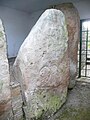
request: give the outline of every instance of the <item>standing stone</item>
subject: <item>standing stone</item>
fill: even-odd
[[[26,99],[27,107],[28,109],[26,113],[28,113],[28,119],[39,119],[43,117],[44,116],[48,117],[57,111],[66,100],[68,84],[69,82],[69,67],[68,48],[68,36],[66,26],[65,16],[64,15],[60,10],[50,9],[51,10],[46,10],[41,16],[25,40],[21,47],[15,62],[14,65],[15,78],[20,82],[22,90],[23,96],[23,100]]]
[[[2,23],[1,19],[0,22],[0,120],[9,120],[10,110],[11,107],[10,96],[11,98],[10,93],[10,88],[9,86],[10,80],[9,76],[10,78],[9,73],[9,67],[7,57],[7,56],[6,41],[4,29]]]
[[[62,3],[64,4],[57,5],[53,8],[58,9],[62,11],[65,15],[67,24],[68,34],[69,41],[68,42],[69,46],[69,50],[70,64],[70,81],[69,88],[73,88],[73,87],[75,84],[75,82],[77,74],[77,60],[78,54],[77,56],[78,50],[78,43],[80,38],[79,37],[80,25],[80,21],[79,14],[77,10],[72,3]]]

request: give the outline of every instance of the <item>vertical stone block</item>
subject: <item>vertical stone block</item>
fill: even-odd
[[[59,10],[51,9],[50,10],[46,10],[41,16],[25,40],[21,47],[15,62],[14,65],[14,72],[16,80],[18,80],[21,86],[23,98],[24,103],[26,99],[26,102],[27,106],[25,111],[27,110],[28,115],[27,119],[39,119],[43,117],[43,114],[47,118],[58,110],[66,100],[68,84],[70,75],[69,72],[69,66],[68,47],[68,36],[66,23],[64,14]]]
[[[72,3],[62,3],[64,4],[56,5],[54,8],[62,11],[65,15],[66,20],[67,24],[68,34],[68,40],[69,50],[70,66],[70,83],[69,88],[73,88],[73,87],[75,84],[75,82],[77,74],[77,60],[78,54],[77,56],[78,50],[78,44],[80,37],[79,38],[80,25],[80,21],[79,14],[77,10]]]
[[[10,82],[9,69],[8,61],[7,58],[7,54],[6,41],[4,29],[2,23],[1,19],[0,22],[0,120],[4,120],[5,118],[5,120],[9,119],[10,111],[11,107],[11,103],[10,98],[11,98],[10,89],[10,85],[9,87]]]

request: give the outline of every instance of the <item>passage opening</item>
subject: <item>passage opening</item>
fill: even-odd
[[[80,29],[80,40],[79,49],[80,47],[79,51],[80,55],[79,53],[79,77],[90,77],[90,20],[81,20]]]

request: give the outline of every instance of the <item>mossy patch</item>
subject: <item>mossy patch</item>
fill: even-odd
[[[46,90],[42,91],[44,90],[41,90],[35,93],[34,94],[31,99],[30,102],[29,106],[29,110],[30,116],[33,116],[31,117],[36,119],[34,120],[42,119],[43,116],[48,116],[46,117],[50,116],[56,112],[61,106],[65,101],[66,100],[67,92],[67,91],[64,92],[58,95],[58,94],[51,92],[47,92]]]
[[[3,34],[1,30],[0,33],[0,37],[3,37]]]
[[[2,91],[3,83],[4,82],[0,81],[0,93]]]

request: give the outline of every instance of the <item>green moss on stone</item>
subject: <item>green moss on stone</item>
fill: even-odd
[[[61,103],[62,105],[60,97],[56,95],[53,96],[52,95],[46,105],[47,107],[48,108],[53,109],[51,110],[56,111],[58,109],[59,109]]]
[[[2,91],[3,83],[4,82],[0,81],[0,93]]]
[[[31,106],[29,109],[29,111],[32,117],[35,117],[36,120],[41,119],[43,115],[49,116],[56,112],[61,106],[65,101],[66,100],[67,92],[68,91],[66,91],[62,93],[60,94],[62,95],[54,94],[51,92],[43,91],[39,91],[35,93],[34,94],[34,95],[30,102],[30,106]]]
[[[0,37],[4,36],[3,35],[2,31],[0,31]]]

